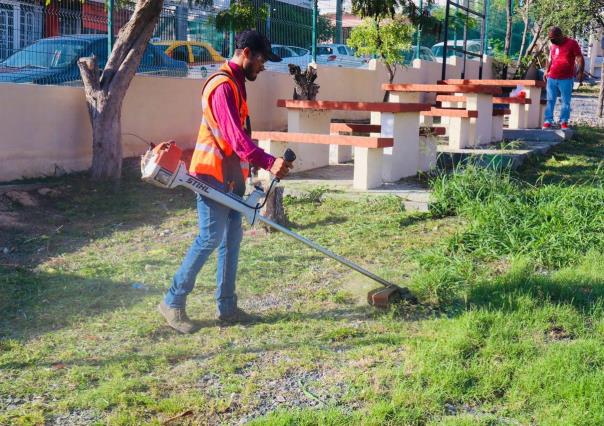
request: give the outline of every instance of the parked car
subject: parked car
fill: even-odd
[[[173,59],[186,62],[189,68],[189,76],[195,76],[204,78],[210,73],[219,69],[226,59],[216,51],[212,45],[208,43],[200,41],[168,40],[152,42],[152,43],[162,49],[167,55]]]
[[[356,56],[352,48],[344,44],[321,44],[317,46],[317,63],[319,64],[346,67],[367,67],[369,59]]]
[[[41,39],[10,56],[0,63],[0,82],[47,84],[72,84],[80,79],[80,73],[77,63],[78,58],[96,55],[100,69],[104,67],[107,61],[107,35],[97,34],[99,35],[76,35],[53,37]],[[187,67],[185,63],[171,59],[153,45],[149,44],[144,53],[138,69],[139,73],[185,77],[187,73]]]
[[[455,41],[449,40],[447,43],[447,58],[455,56],[459,57],[463,57],[463,53],[453,48],[454,46],[460,49],[463,49],[464,41],[460,40]],[[481,51],[481,40],[467,40],[466,49],[469,52],[474,53],[480,55]],[[438,62],[442,62],[444,46],[443,41],[432,46],[431,50],[434,56]],[[476,60],[481,59],[477,56],[467,55],[467,59]],[[485,47],[485,53],[489,54],[489,53]]]
[[[413,60],[417,57],[418,47],[414,45],[411,49],[403,51],[404,59],[403,64],[408,65],[412,64]],[[419,59],[426,61],[437,61],[437,59],[432,52],[428,47],[420,46],[419,49]]]
[[[294,46],[288,46],[276,44],[273,44],[271,49],[273,53],[281,57],[283,61],[279,62],[266,62],[265,67],[267,70],[281,72],[289,72],[288,64],[298,65],[303,71],[312,60],[312,58],[309,50]]]

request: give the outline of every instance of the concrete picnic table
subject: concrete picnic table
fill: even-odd
[[[463,94],[466,99],[466,108],[460,109],[446,109],[432,108],[430,112],[423,114],[427,116],[442,116],[449,117],[449,145],[453,148],[463,148],[492,142],[493,126],[492,114],[493,106],[493,96],[502,94],[501,88],[469,84],[383,84],[382,89],[390,93],[389,102],[410,102],[417,101],[423,93],[452,94]]]
[[[468,84],[488,87],[511,88],[522,86],[526,93],[526,98],[531,101],[519,107],[524,113],[526,117],[518,119],[518,124],[523,125],[527,128],[540,128],[542,123],[541,107],[540,103],[541,93],[542,89],[546,87],[546,82],[534,80],[502,80],[496,79],[480,80],[468,79],[464,80],[458,79],[448,79],[441,82],[442,84],[451,85]],[[513,115],[516,108],[511,103],[510,107]]]
[[[317,101],[279,99],[276,106],[287,108],[288,112],[288,132],[330,134],[330,124],[335,111],[354,111],[377,112],[381,113],[381,123],[380,136],[394,139],[392,147],[383,148],[382,177],[385,182],[394,182],[402,178],[415,175],[418,171],[420,111],[430,111],[431,105],[417,102],[405,103],[338,101],[321,100]],[[295,149],[300,160],[296,162],[296,172],[329,165],[329,146],[309,142],[308,144],[297,144]],[[350,146],[336,145],[338,159],[346,156],[343,151],[348,150],[352,151]],[[355,157],[367,154],[366,150],[360,147],[355,147]],[[337,134],[332,136],[337,139]]]

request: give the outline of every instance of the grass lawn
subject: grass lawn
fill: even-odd
[[[575,140],[557,147],[548,158],[535,159],[518,172],[503,174],[473,168],[433,180],[435,203],[430,213],[406,213],[397,198],[368,199],[358,202],[312,195],[285,200],[291,228],[391,281],[410,287],[421,300],[420,306],[400,306],[384,313],[366,305],[366,292],[376,286],[369,280],[283,235],[246,227],[238,278],[240,306],[264,318],[258,324],[220,328],[215,322],[213,301],[215,258],[202,270],[188,304],[189,315],[203,327],[193,336],[178,335],[166,326],[155,309],[197,231],[193,194],[184,190],[162,190],[141,182],[134,168],[127,171],[120,189],[95,185],[80,175],[49,180],[60,193],[57,197],[37,196],[39,207],[25,208],[0,201],[0,424],[213,424],[328,425],[437,424],[455,425],[604,424],[604,172],[604,131],[581,127]]]

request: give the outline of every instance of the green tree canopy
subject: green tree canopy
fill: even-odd
[[[266,4],[259,7],[254,6],[249,0],[239,0],[231,3],[229,8],[218,13],[215,18],[215,26],[218,31],[231,31],[239,32],[250,28],[254,28],[258,19],[266,19],[268,15],[268,5]]]
[[[412,37],[414,32],[414,28],[405,17],[398,15],[391,19],[384,20],[378,23],[376,20],[369,18],[363,20],[362,24],[352,30],[350,37],[346,43],[355,50],[357,55],[374,55],[383,61],[389,73],[389,81],[393,82],[397,64],[402,64],[404,60],[404,50],[411,48]]]

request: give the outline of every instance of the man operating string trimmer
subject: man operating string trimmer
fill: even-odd
[[[268,170],[279,179],[286,176],[293,164],[281,158],[274,158],[252,142],[249,121],[245,80],[254,81],[263,70],[266,61],[278,62],[282,59],[272,53],[270,41],[257,31],[249,30],[239,34],[236,39],[236,49],[233,57],[221,67],[220,71],[209,76],[202,91],[202,103],[203,115],[195,148],[189,169],[189,173],[221,190],[242,196],[245,191],[245,181],[249,174],[249,164]],[[204,196],[197,194],[199,234],[188,251],[180,267],[173,278],[172,284],[158,308],[170,326],[181,333],[192,333],[195,329],[194,323],[188,318],[185,310],[187,297],[194,287],[196,276],[214,250],[218,248],[217,282],[216,297],[218,319],[225,323],[244,322],[251,317],[238,307],[235,289],[239,250],[242,238],[241,213]]]

